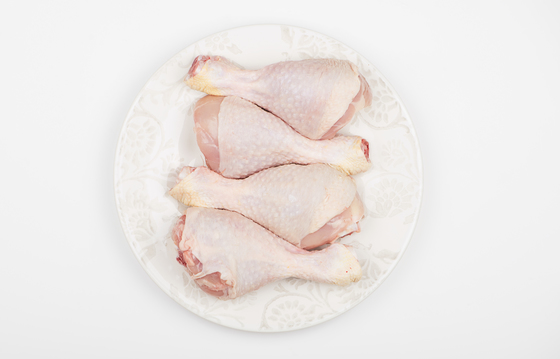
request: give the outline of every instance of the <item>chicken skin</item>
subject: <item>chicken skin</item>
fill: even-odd
[[[359,222],[364,214],[364,207],[358,195],[354,179],[327,165],[321,164],[306,165],[289,165],[274,167],[257,173],[244,179],[227,179],[205,167],[185,167],[179,177],[179,182],[170,192],[171,196],[189,206],[225,209],[237,212],[251,219],[299,248],[310,249],[332,242],[341,237],[359,231]]]
[[[347,285],[361,279],[361,269],[357,260],[346,246],[338,243],[333,244],[325,249],[309,252],[296,247],[287,242],[250,220],[237,213],[223,210],[193,207],[186,210],[173,229],[172,238],[178,249],[179,255],[177,259],[187,270],[196,283],[206,292],[221,299],[233,299],[255,290],[271,282],[285,278],[292,277],[340,285]]]
[[[311,139],[330,139],[349,122],[357,111],[370,105],[372,100],[372,93],[366,80],[358,71],[357,66],[347,60],[327,59],[312,59],[297,61],[288,61],[276,63],[257,70],[244,70],[222,56],[200,56],[196,57],[185,79],[186,84],[194,89],[211,95],[224,96],[238,96],[256,104],[279,117],[301,134]]]
[[[244,178],[263,169],[275,166],[293,163],[299,164],[326,163],[349,175],[360,173],[368,170],[371,166],[369,159],[369,143],[360,137],[352,136],[337,136],[329,140],[311,140],[299,134],[276,116],[243,99],[233,96],[224,97],[206,96],[196,103],[194,113],[195,130],[197,142],[204,156],[208,167],[228,178]]]

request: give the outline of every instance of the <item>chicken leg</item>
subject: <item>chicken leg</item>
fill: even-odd
[[[361,279],[361,269],[359,263],[346,246],[336,243],[323,250],[310,252],[295,247],[240,214],[228,211],[203,208],[188,208],[185,213],[178,221],[172,232],[173,241],[177,245],[179,254],[177,260],[184,266],[195,281],[204,291],[221,299],[233,299],[255,290],[273,281],[289,277],[293,277],[340,285],[346,285]]]
[[[326,163],[350,175],[366,171],[371,165],[369,158],[369,143],[360,137],[350,136],[337,136],[332,139],[319,141],[311,140],[301,135],[276,116],[243,99],[233,96],[224,97],[206,96],[196,103],[194,114],[195,130],[198,145],[204,155],[209,168],[229,178],[242,178],[270,167],[292,163],[303,164]]]
[[[354,180],[329,166],[322,164],[313,164],[308,166],[292,165],[274,167],[257,173],[244,179],[227,179],[205,167],[185,167],[179,177],[180,181],[170,192],[171,196],[189,206],[226,209],[240,213],[260,224],[282,238],[301,248],[310,249],[334,241],[338,238],[359,231],[358,223],[364,215],[363,204],[359,198]]]
[[[347,60],[327,59],[313,59],[281,62],[267,66],[258,70],[243,70],[224,57],[202,55],[195,58],[185,80],[186,84],[196,90],[219,96],[235,95],[250,101],[278,116],[301,134],[311,139],[330,139],[351,120],[355,112],[371,104],[372,96],[368,83],[358,71],[357,66]]]

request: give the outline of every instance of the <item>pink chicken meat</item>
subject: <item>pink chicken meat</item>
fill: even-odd
[[[371,104],[372,96],[370,88],[366,80],[358,71],[357,66],[347,60],[327,59],[313,59],[281,62],[267,66],[258,70],[243,70],[224,57],[202,55],[196,57],[185,79],[186,84],[196,90],[219,96],[238,96],[250,101],[278,116],[301,134],[311,139],[330,139],[349,122],[357,111]]]
[[[329,140],[311,140],[301,135],[276,116],[241,98],[233,96],[226,97],[206,96],[196,103],[194,113],[195,131],[198,145],[204,155],[209,168],[229,178],[242,178],[270,167],[292,163],[301,164],[326,163],[349,175],[360,173],[370,168],[369,153],[369,143],[360,137],[350,136],[337,136]]]
[[[178,249],[179,255],[177,259],[187,270],[196,283],[206,292],[221,299],[233,299],[255,290],[269,283],[284,278],[293,277],[345,286],[362,278],[360,264],[345,245],[335,243],[323,250],[310,252],[297,248],[250,220],[237,213],[228,211],[204,208],[188,208],[183,216],[179,219],[172,232],[172,238]]]
[[[277,235],[300,248],[311,249],[334,241],[338,238],[359,231],[359,222],[364,214],[364,208],[356,190],[356,186],[352,178],[327,165],[321,164],[306,165],[288,165],[270,168],[243,179],[227,179],[205,167],[185,167],[179,177],[180,181],[170,192],[171,196],[189,206],[225,209],[240,213],[265,227]]]

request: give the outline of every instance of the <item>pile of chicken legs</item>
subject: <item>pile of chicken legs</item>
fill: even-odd
[[[348,247],[335,241],[339,238],[360,231],[359,222],[365,213],[352,176],[370,169],[369,143],[360,137],[336,135],[338,131],[350,121],[356,112],[371,104],[372,97],[369,85],[352,62],[334,59],[314,59],[276,63],[257,70],[244,70],[223,56],[200,56],[195,58],[185,80],[188,87],[209,94],[196,102],[194,114],[196,140],[208,167],[184,167],[169,194],[189,207],[179,219],[172,232],[172,238],[178,249],[178,262],[182,264],[202,290],[221,299],[234,299],[278,279],[294,277],[345,286],[362,278],[360,265]]]

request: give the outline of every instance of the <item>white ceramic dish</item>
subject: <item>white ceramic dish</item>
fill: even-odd
[[[210,36],[195,43],[174,56],[153,75],[139,93],[126,118],[120,135],[115,162],[115,194],[119,216],[126,237],[135,255],[144,269],[160,288],[180,304],[194,313],[213,322],[234,328],[251,331],[287,331],[311,326],[328,320],[350,309],[372,293],[390,273],[400,258],[412,235],[418,216],[422,192],[422,173],[420,152],[414,128],[401,100],[386,79],[364,58],[343,44],[322,34],[299,28],[277,25],[259,25],[233,29]],[[170,236],[171,229],[184,207],[167,194],[180,168],[184,165],[204,165],[195,140],[192,115],[193,105],[203,94],[187,87],[182,81],[195,57],[201,54],[222,55],[249,69],[255,69],[278,61],[325,57],[344,59],[354,62],[368,81],[373,93],[373,106],[359,112],[342,133],[359,135],[370,141],[370,154],[373,168],[365,174],[355,176],[359,191],[366,207],[366,217],[361,221],[362,232],[342,239],[343,243],[353,243],[362,249],[363,278],[357,283],[344,287],[293,279],[278,281],[233,301],[220,301],[200,290],[176,261],[177,252]]]

